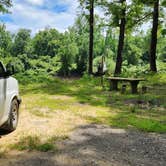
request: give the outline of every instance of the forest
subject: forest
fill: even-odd
[[[45,29],[37,33],[32,35],[31,30],[27,29],[20,29],[17,33],[12,34],[6,30],[5,24],[1,24],[0,31],[0,54],[4,62],[13,62],[18,73],[35,74],[41,73],[46,74],[57,74],[65,76],[73,75],[82,75],[87,72],[95,72],[98,64],[103,55],[106,59],[106,65],[109,74],[118,74],[129,76],[136,76],[144,73],[155,72],[165,72],[166,50],[166,32],[165,25],[166,27],[165,16],[165,1],[161,1],[158,7],[157,26],[157,31],[154,30],[154,18],[152,14],[156,12],[154,8],[155,3],[149,1],[145,2],[137,0],[134,0],[129,3],[125,1],[115,2],[93,2],[94,4],[93,8],[99,8],[104,15],[102,16],[92,13],[93,23],[91,29],[93,29],[92,34],[92,43],[89,39],[89,23],[88,18],[92,16],[89,13],[91,8],[91,4],[85,1],[80,1],[80,5],[78,15],[73,26],[69,27],[67,31],[63,33],[57,32],[59,31],[50,27],[45,27]],[[123,19],[125,19],[125,30],[122,26]],[[124,16],[123,12],[127,13]],[[154,44],[155,38],[157,39]]]
[[[165,166],[166,160],[166,136],[165,138],[166,130],[166,0],[77,0],[78,4],[76,17],[73,24],[63,32],[51,26],[46,26],[35,32],[31,29],[25,28],[20,28],[14,32],[8,30],[8,24],[0,20],[0,61],[5,64],[13,64],[15,71],[13,77],[17,79],[19,83],[19,89],[22,101],[19,113],[18,128],[12,133],[1,137],[1,129],[0,132],[0,166],[7,166],[11,165],[16,166],[28,165],[37,166],[52,166],[56,165],[61,166],[108,166],[112,165],[119,166],[138,165]],[[6,14],[12,15],[11,9],[18,3],[24,1],[16,0],[0,0],[0,17]],[[131,93],[132,86],[132,82],[123,82],[125,78],[131,81],[135,79],[143,79],[138,84],[138,93]],[[109,78],[122,79],[117,90],[111,91],[112,84],[109,84]],[[31,2],[43,2],[42,10],[45,10],[46,4],[51,2],[51,0],[24,0],[27,4]],[[72,4],[75,2],[68,0],[64,0],[64,3],[70,2]],[[56,0],[55,5],[60,0]]]

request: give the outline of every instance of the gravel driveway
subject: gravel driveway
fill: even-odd
[[[87,125],[85,126],[81,126],[73,131],[69,139],[58,143],[59,150],[56,152],[43,153],[37,152],[26,152],[9,154],[7,158],[0,159],[0,166],[166,166],[166,134],[152,134],[135,131],[119,129],[116,129],[101,125]]]

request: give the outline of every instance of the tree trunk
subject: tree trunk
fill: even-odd
[[[89,23],[90,27],[89,40],[89,67],[88,71],[90,75],[91,74],[93,73],[93,50],[94,40],[93,42],[94,38],[94,0],[90,0],[90,14]]]
[[[120,31],[119,38],[118,49],[117,53],[116,66],[114,74],[115,76],[121,74],[122,63],[123,59],[122,60],[122,55],[124,44],[125,33],[126,17],[126,8],[124,8],[122,12],[122,16],[120,24]],[[127,1],[125,0],[121,0],[122,5]]]
[[[150,53],[150,70],[154,72],[157,72],[156,61],[156,57],[157,41],[157,35],[158,29],[159,9],[159,0],[156,0],[154,4],[153,19],[153,24],[151,36],[151,40]]]

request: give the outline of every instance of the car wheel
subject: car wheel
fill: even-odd
[[[0,130],[0,135],[3,135],[8,134],[15,130],[17,126],[18,122],[19,112],[19,105],[17,100],[15,99],[13,99],[11,103],[10,111],[9,115],[9,119],[8,120]]]
[[[18,123],[19,111],[19,107],[18,102],[15,98],[11,103],[11,107],[9,116],[8,125],[8,130],[10,131],[14,131],[16,128]]]

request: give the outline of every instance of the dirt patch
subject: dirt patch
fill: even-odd
[[[143,165],[150,166],[165,166],[166,160],[166,134],[160,134],[146,133],[135,131],[111,128],[103,125],[85,125],[78,127],[75,131],[71,133],[69,139],[58,143],[58,152],[49,152],[45,153],[35,152],[26,152],[19,154],[16,153],[7,155],[7,157],[0,160],[0,166],[63,166],[130,166],[139,166]]]
[[[52,96],[49,98],[57,100],[59,99],[60,100],[73,100],[73,97],[68,96],[64,95],[60,95],[58,96],[57,94],[56,96]]]

